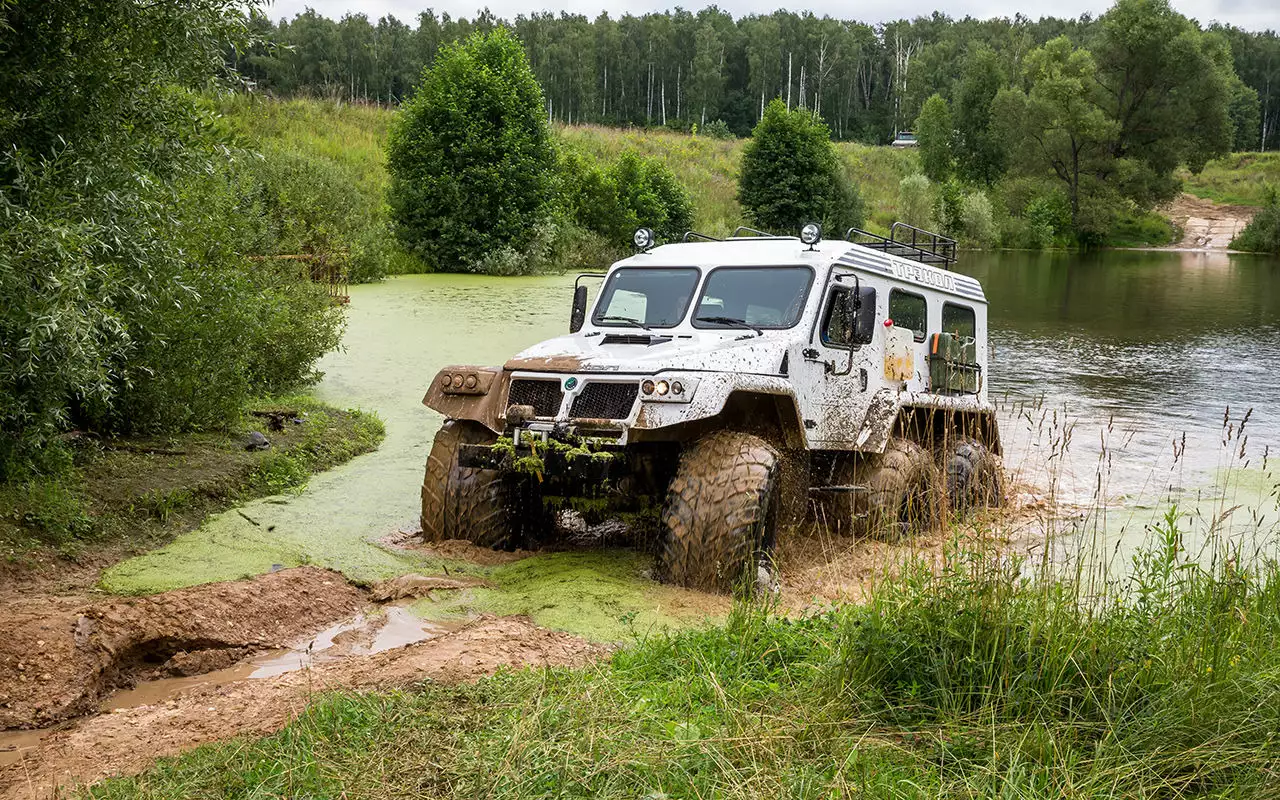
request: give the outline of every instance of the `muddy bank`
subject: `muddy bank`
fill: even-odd
[[[1181,249],[1204,250],[1228,250],[1232,240],[1251,220],[1257,209],[1245,206],[1219,204],[1184,192],[1161,211],[1183,231],[1182,239],[1174,247]]]
[[[44,726],[93,711],[105,696],[143,681],[208,672],[228,666],[258,651],[281,647],[359,609],[366,601],[363,593],[338,574],[318,568],[299,568],[260,576],[248,581],[205,585],[151,597],[89,602],[86,598],[37,596],[0,602],[0,729]]]
[[[107,776],[139,772],[158,758],[175,754],[199,745],[242,735],[263,735],[279,730],[300,713],[315,694],[336,689],[354,690],[405,686],[422,680],[462,681],[490,674],[503,666],[544,665],[582,665],[604,652],[578,638],[538,628],[524,618],[485,618],[431,640],[364,657],[326,663],[264,679],[193,688],[161,703],[119,710],[87,719],[47,735],[39,744],[23,751],[21,759],[0,769],[0,796],[7,798],[48,797],[57,786],[88,783]]]

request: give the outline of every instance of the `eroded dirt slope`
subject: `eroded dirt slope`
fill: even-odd
[[[201,744],[242,735],[263,735],[279,730],[300,713],[314,694],[333,689],[362,689],[402,686],[425,680],[460,681],[491,674],[504,665],[582,665],[603,651],[574,636],[541,629],[523,617],[482,618],[437,638],[366,657],[341,660],[267,678],[192,688],[166,701],[87,718],[51,734],[16,763],[0,768],[0,798],[37,798],[50,796],[56,787],[91,782],[109,775],[130,774],[146,768],[158,757],[173,755]]]
[[[1162,211],[1183,230],[1183,238],[1175,247],[1186,249],[1223,250],[1228,249],[1232,240],[1250,221],[1257,209],[1249,207],[1216,203],[1210,200],[1183,193]]]
[[[104,695],[142,680],[200,673],[224,667],[260,650],[278,648],[360,608],[366,601],[363,593],[335,572],[306,567],[262,575],[251,580],[204,585],[143,598],[121,598],[95,603],[84,597],[34,596],[0,602],[0,729],[42,726],[93,711]]]

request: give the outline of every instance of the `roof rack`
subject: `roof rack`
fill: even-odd
[[[686,243],[690,242],[693,239],[700,239],[706,241],[723,241],[722,239],[691,230],[686,232],[682,237],[682,241]]]
[[[771,234],[763,231],[745,226],[739,226],[728,238],[751,238],[756,239],[760,238],[774,240],[793,240],[798,237],[792,236],[783,236]],[[742,232],[746,232],[750,235],[747,237],[741,237]]]
[[[894,222],[888,238],[854,227],[849,229],[846,234],[846,239],[856,244],[927,264],[949,265],[956,262],[956,240],[900,222]]]

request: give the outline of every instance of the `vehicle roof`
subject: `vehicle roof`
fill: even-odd
[[[741,237],[718,241],[685,242],[662,245],[617,262],[614,267],[695,266],[705,268],[720,266],[777,266],[806,264],[820,270],[838,265],[848,267],[865,274],[954,295],[979,303],[987,303],[980,283],[975,279],[937,266],[924,264],[863,245],[840,240],[823,240],[811,251],[795,237]]]

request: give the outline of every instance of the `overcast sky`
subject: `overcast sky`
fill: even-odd
[[[1030,4],[1008,0],[902,0],[859,4],[829,0],[808,0],[790,7],[794,10],[808,10],[817,14],[872,23],[893,19],[926,15],[938,9],[953,17],[1011,17],[1019,11],[1031,17],[1045,16],[1074,17],[1087,12],[1098,16],[1111,6],[1114,0],[1059,0],[1055,2]],[[331,18],[339,18],[348,12],[362,12],[373,20],[390,13],[407,22],[413,22],[420,11],[432,8],[438,13],[470,17],[487,3],[482,0],[276,0],[265,10],[272,19],[293,16],[308,6]],[[693,2],[678,3],[659,0],[563,0],[555,4],[543,0],[493,0],[486,5],[501,19],[543,10],[581,13],[593,17],[605,9],[615,18],[627,13],[637,14],[667,10],[680,5],[695,11],[711,3]],[[1280,29],[1280,0],[1172,0],[1176,9],[1206,25],[1214,20],[1251,30]],[[778,7],[764,0],[723,0],[715,4],[737,17],[755,13],[770,13]]]

